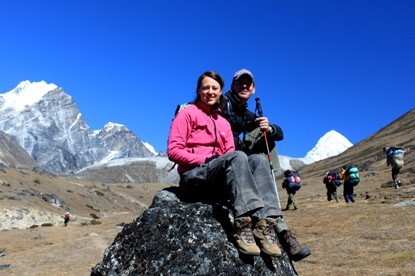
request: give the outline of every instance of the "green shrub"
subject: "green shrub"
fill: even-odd
[[[91,221],[91,225],[98,225],[103,223],[99,221],[94,219],[94,220]]]
[[[51,227],[54,225],[51,223],[45,223],[41,224],[41,227]]]

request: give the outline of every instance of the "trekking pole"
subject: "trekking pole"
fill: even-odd
[[[267,152],[268,159],[271,172],[272,179],[276,188],[276,193],[278,201],[279,207],[281,210],[281,205],[278,193],[277,184],[275,179],[275,175],[270,152],[268,142],[267,135],[266,131],[263,131],[263,134],[265,141]],[[256,104],[256,109],[260,117],[263,117],[263,113],[262,108],[260,102],[260,98],[255,98]]]

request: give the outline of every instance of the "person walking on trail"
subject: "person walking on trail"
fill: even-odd
[[[288,199],[286,207],[284,210],[289,210],[290,205],[293,205],[293,209],[296,210],[298,209],[297,206],[296,202],[295,197],[296,192],[301,188],[301,177],[299,173],[297,171],[293,170],[287,170],[283,173],[285,177],[282,183],[282,188],[286,190],[288,195]]]
[[[248,99],[256,93],[253,74],[248,69],[241,69],[234,74],[230,89],[225,95],[222,105],[222,115],[230,122],[234,138],[236,149],[244,151],[247,155],[254,154],[262,154],[266,156],[270,154],[274,171],[280,171],[280,167],[276,145],[276,141],[280,141],[284,138],[282,129],[278,125],[270,123],[267,117],[260,117],[248,109]],[[268,149],[264,136],[265,131],[268,144]]]
[[[344,189],[343,190],[344,198],[346,203],[355,202],[354,195],[354,187],[358,185],[360,182],[360,180],[357,166],[351,165],[346,165],[342,167],[340,175],[340,179],[344,181],[343,185]]]
[[[277,197],[276,188],[272,180],[269,164],[266,158],[258,154],[247,156],[243,151],[236,151],[230,123],[220,115],[220,104],[224,82],[220,75],[214,71],[207,71],[200,76],[197,82],[195,101],[176,115],[172,122],[168,139],[167,152],[169,160],[177,164],[177,170],[180,175],[179,190],[181,199],[191,201],[203,201],[216,202],[227,206],[232,211],[234,231],[233,237],[236,246],[241,253],[248,255],[259,255],[261,251],[271,256],[280,256],[281,252],[276,237],[276,231],[286,237],[287,252],[294,261],[298,261],[310,255],[310,250],[306,247],[300,245],[282,218],[282,210],[274,203]]]
[[[399,147],[393,146],[391,147],[384,147],[383,150],[386,155],[386,159],[387,165],[392,167],[391,175],[394,183],[394,188],[397,189],[399,188],[401,184],[401,180],[397,177],[400,171],[404,165],[404,155],[405,151],[401,148]]]
[[[327,172],[326,173],[323,179],[323,183],[325,184],[327,193],[327,200],[330,201],[334,198],[336,202],[339,202],[337,194],[337,188],[341,186],[342,182],[341,184],[339,173],[338,175],[337,171],[332,170]]]
[[[71,218],[71,214],[68,212],[67,211],[64,215],[64,225],[66,228]]]

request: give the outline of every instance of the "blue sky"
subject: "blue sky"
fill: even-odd
[[[165,150],[170,125],[176,105],[194,99],[197,78],[206,70],[217,70],[225,80],[225,93],[229,88],[234,72],[242,68],[250,69],[256,78],[256,94],[261,100],[264,115],[284,130],[285,140],[277,143],[279,154],[302,158],[326,132],[334,129],[356,144],[415,107],[415,1],[331,1],[287,1],[273,0],[251,1],[160,1],[50,0],[26,1],[14,0],[0,2],[0,94],[9,91],[25,80],[53,82],[74,98],[87,124],[94,130],[102,128],[107,122],[119,123],[126,126],[144,141],[153,145],[157,151]],[[253,98],[249,105],[253,111],[255,103]]]

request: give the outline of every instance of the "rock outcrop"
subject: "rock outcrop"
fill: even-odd
[[[104,252],[103,260],[92,269],[91,275],[244,275],[296,275],[296,271],[284,250],[280,258],[272,258],[266,255],[256,256],[246,256],[239,253],[232,242],[232,232],[231,215],[227,209],[219,205],[204,203],[187,203],[180,200],[177,195],[175,186],[157,193],[151,206],[130,224],[125,225],[113,242]]]

